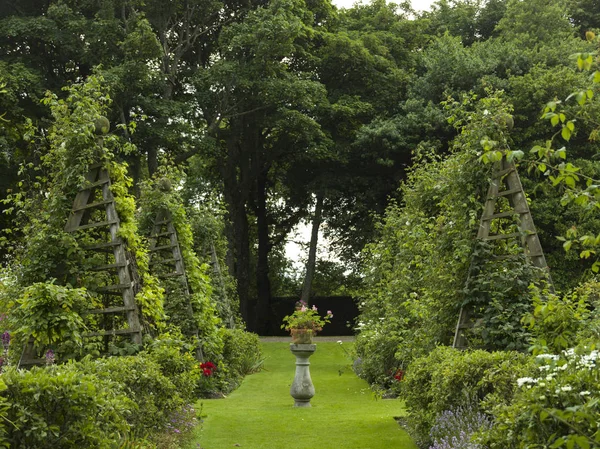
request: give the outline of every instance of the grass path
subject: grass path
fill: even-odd
[[[317,393],[311,401],[312,408],[294,408],[289,391],[295,372],[295,359],[289,350],[289,343],[263,342],[262,347],[265,358],[265,370],[247,377],[241,386],[225,399],[201,400],[205,423],[196,430],[193,442],[186,446],[187,449],[228,449],[236,447],[248,449],[416,449],[406,433],[402,431],[393,418],[404,413],[403,403],[398,400],[376,400],[365,382],[353,373],[341,345],[334,342],[317,342],[317,352],[310,358],[311,376]],[[343,343],[344,348],[352,343]]]

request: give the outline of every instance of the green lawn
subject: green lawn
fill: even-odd
[[[355,375],[350,368],[350,363],[339,344],[331,342],[318,343],[316,352],[311,358],[311,375],[316,391],[315,397],[311,400],[312,408],[294,408],[289,391],[295,372],[295,359],[289,350],[289,343],[270,343],[262,343],[265,359],[265,370],[247,377],[241,386],[226,399],[202,400],[204,423],[197,429],[193,442],[185,447],[191,449],[221,449],[237,447],[252,449],[411,449],[416,447],[405,432],[401,429],[392,417],[404,414],[403,402],[399,400],[376,400],[366,383]],[[343,343],[345,347],[352,343]]]

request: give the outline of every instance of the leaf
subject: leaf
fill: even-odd
[[[582,435],[578,435],[574,437],[574,439],[578,446],[582,449],[588,449],[590,448],[590,444],[587,438],[588,437],[586,437]]]
[[[600,71],[596,71],[593,75],[593,82],[596,83],[600,83]]]
[[[569,240],[568,240],[563,243],[563,247],[565,251],[569,251],[570,250],[573,243],[573,241]]]
[[[542,163],[541,162],[538,166],[538,168],[542,173],[546,171],[547,167],[546,164]]]
[[[559,121],[559,116],[556,114],[552,114],[551,120],[551,124],[554,126],[558,125]]]
[[[566,126],[562,128],[561,135],[566,141],[569,141],[571,136],[571,129],[570,131]]]

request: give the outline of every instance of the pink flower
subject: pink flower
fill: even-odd
[[[308,310],[308,308],[306,306],[302,305],[300,309],[301,312],[304,312]]]
[[[312,307],[312,310],[317,311],[317,308],[314,304]]]
[[[334,317],[333,316],[333,314],[331,310],[328,310],[327,312],[327,316],[330,318]]]

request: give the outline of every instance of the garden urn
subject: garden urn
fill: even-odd
[[[296,356],[296,368],[294,380],[290,389],[290,395],[295,399],[294,407],[311,407],[310,400],[314,395],[315,391],[310,374],[309,367],[310,363],[308,358],[316,351],[316,344],[297,344],[291,343],[290,348],[291,352]]]

